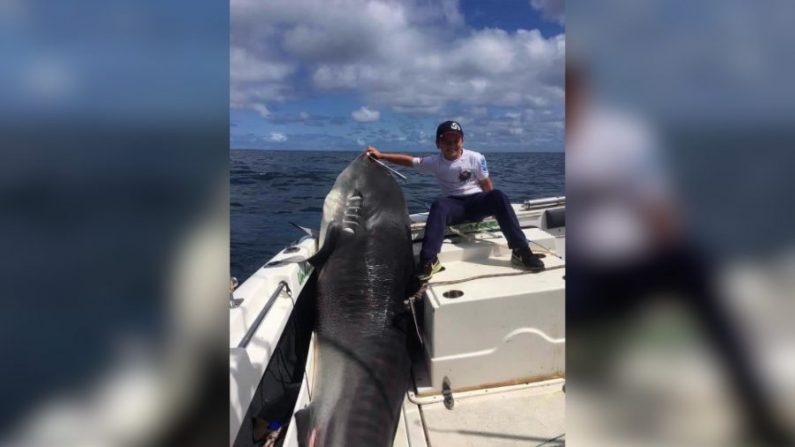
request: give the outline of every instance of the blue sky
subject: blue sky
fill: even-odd
[[[483,152],[512,151],[561,151],[563,147],[563,79],[565,52],[563,0],[441,0],[437,1],[419,0],[231,0],[230,95],[230,142],[232,148],[335,150],[357,150],[370,144],[386,151],[423,152],[435,150],[433,133],[438,122],[455,118],[465,127],[465,147]]]

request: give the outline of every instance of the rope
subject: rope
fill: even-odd
[[[418,339],[423,346],[424,344],[420,332],[415,309],[415,303],[420,301],[430,286],[442,286],[462,283],[478,279],[502,277],[512,276],[516,276],[540,272],[522,271],[519,272],[503,273],[480,275],[475,276],[458,280],[443,281],[430,283],[431,282],[424,282],[417,292],[406,299],[404,303],[410,311],[413,319],[414,325]],[[560,265],[547,268],[543,271],[555,270],[565,268],[565,265]]]
[[[422,285],[418,291],[410,297],[409,297],[408,301],[416,301],[420,300],[426,291],[429,286],[429,284],[426,280]]]
[[[542,249],[541,252],[546,253],[544,254],[549,254],[558,258],[559,259],[563,259],[562,257],[556,254],[549,249],[542,245],[538,243],[528,239],[528,242],[534,244]]]
[[[429,282],[424,282],[417,292],[404,301],[404,304],[410,309],[414,323],[415,330],[420,344],[424,346],[424,343],[421,336],[417,319],[414,305],[417,301],[421,300],[424,294],[429,286]]]
[[[430,283],[431,286],[440,286],[456,284],[484,278],[490,278],[522,275],[534,273],[539,273],[541,272],[521,271],[520,272],[502,273],[479,275],[471,277],[458,280],[444,281]],[[547,267],[544,271],[547,271],[561,269],[565,267],[565,265]]]

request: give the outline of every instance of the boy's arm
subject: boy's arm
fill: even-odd
[[[397,154],[383,153],[379,151],[374,147],[368,146],[364,152],[377,159],[400,165],[409,167],[413,167],[413,157],[409,155],[403,154]]]
[[[493,190],[494,188],[493,184],[490,178],[488,177],[480,181],[480,184],[484,192],[488,192]]]
[[[479,156],[478,165],[476,168],[475,173],[480,185],[484,192],[488,192],[493,190],[494,188],[493,184],[490,178],[486,160],[484,156],[481,153]]]

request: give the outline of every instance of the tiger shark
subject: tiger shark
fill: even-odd
[[[391,446],[399,418],[401,405],[409,383],[410,360],[407,345],[407,323],[404,301],[416,285],[415,281],[409,216],[401,188],[389,172],[362,154],[340,173],[324,204],[317,253],[307,261],[318,269],[315,328],[317,349],[315,382],[310,405],[296,413],[299,445],[309,447]]]

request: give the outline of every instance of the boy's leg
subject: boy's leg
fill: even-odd
[[[444,238],[444,232],[446,226],[465,219],[465,210],[463,200],[449,197],[436,199],[432,205],[426,222],[424,238],[420,255],[420,260],[421,264],[435,258],[439,252]]]
[[[496,189],[491,191],[477,194],[467,197],[466,209],[468,218],[478,220],[490,215],[495,215],[502,232],[508,242],[508,246],[512,249],[511,263],[528,269],[532,272],[538,272],[544,270],[545,266],[538,256],[533,253],[524,234],[521,229],[519,222],[507,196],[501,191]]]
[[[495,189],[488,192],[480,193],[467,197],[466,206],[466,213],[468,218],[474,220],[479,220],[487,216],[494,215],[497,220],[503,234],[508,242],[509,249],[520,249],[529,247],[527,240],[521,229],[519,222],[507,196],[501,190]]]

